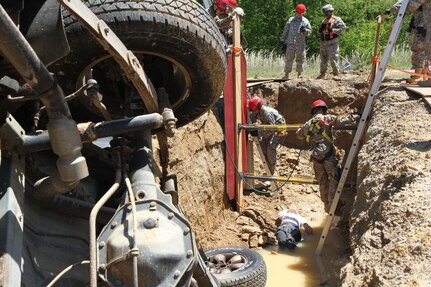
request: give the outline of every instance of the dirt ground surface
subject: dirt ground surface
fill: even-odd
[[[407,95],[405,91],[398,88],[399,82],[388,82],[382,84],[389,88],[375,99],[371,121],[364,144],[348,178],[348,182],[356,182],[357,189],[345,189],[341,201],[345,207],[346,224],[338,226],[340,236],[346,243],[338,253],[339,258],[343,265],[340,274],[340,286],[431,286],[431,254],[430,250],[431,218],[430,202],[431,182],[431,168],[429,164],[431,143],[430,110],[419,97]],[[280,183],[277,191],[268,195],[261,192],[245,192],[245,210],[240,214],[235,211],[224,192],[224,135],[216,117],[217,111],[213,109],[193,123],[179,129],[175,137],[170,140],[170,168],[178,177],[180,204],[191,223],[204,250],[215,247],[232,245],[253,248],[277,244],[274,232],[276,228],[275,221],[280,210],[292,204],[297,206],[301,214],[311,222],[325,215],[320,199],[318,185]],[[309,106],[316,99],[326,100],[333,114],[361,113],[368,91],[366,83],[367,74],[349,74],[338,80],[325,80],[303,79],[277,83],[269,83],[249,88],[248,93],[262,96],[266,104],[276,108],[285,116],[287,123],[303,123],[310,117]],[[306,144],[295,139],[293,132],[287,135],[280,149],[276,170],[280,177],[291,177],[313,178],[313,172]],[[341,157],[349,150],[353,135],[353,131],[336,131],[335,142]],[[264,167],[255,151],[255,174],[264,174]],[[350,211],[349,204],[354,205]]]

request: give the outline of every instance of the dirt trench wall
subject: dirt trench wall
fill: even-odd
[[[418,97],[408,97],[403,90],[390,90],[376,98],[366,141],[359,154],[359,169],[357,195],[351,217],[350,239],[353,253],[350,263],[341,270],[342,286],[431,286],[431,156],[431,112]]]

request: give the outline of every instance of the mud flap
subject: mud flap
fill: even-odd
[[[34,13],[34,10],[38,7],[34,7],[39,1],[26,1],[26,5],[22,15],[24,35],[38,56],[45,65],[51,64],[69,54],[70,48],[65,34],[60,5],[56,0],[47,0],[39,9],[39,10],[33,18],[25,13]],[[25,23],[31,19],[33,21]]]

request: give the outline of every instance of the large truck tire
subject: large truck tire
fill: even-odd
[[[222,287],[265,287],[267,278],[267,270],[262,255],[253,250],[239,247],[219,247],[206,251],[205,254],[208,260],[207,265],[210,271],[219,281]]]
[[[84,2],[96,15],[106,23],[130,50],[142,61],[145,71],[156,89],[164,87],[168,93],[170,102],[178,121],[177,126],[181,126],[195,119],[204,113],[217,101],[223,90],[226,72],[226,45],[224,39],[212,18],[202,6],[195,1],[185,0],[145,0],[139,1],[92,0]],[[82,79],[92,68],[92,75],[99,83],[104,103],[112,115],[121,117],[126,109],[125,103],[136,100],[127,96],[127,89],[130,89],[130,84],[123,84],[124,77],[115,65],[114,61],[95,39],[69,14],[64,10],[65,29],[72,52],[59,62],[52,66],[66,92],[71,93],[82,85]],[[71,109],[80,107],[74,107],[75,103],[71,103]]]

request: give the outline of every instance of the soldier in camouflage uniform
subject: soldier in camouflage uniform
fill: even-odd
[[[285,69],[284,67],[285,74],[283,78],[285,80],[289,80],[289,74],[292,70],[293,61],[296,55],[296,70],[298,74],[298,78],[300,78],[303,71],[303,64],[305,56],[305,37],[311,34],[312,29],[308,19],[303,16],[306,10],[305,4],[298,4],[296,7],[296,15],[292,17],[286,22],[280,41],[282,46],[282,50],[285,50]]]
[[[250,112],[250,118],[253,124],[259,120],[261,124],[273,125],[280,124],[285,124],[285,120],[283,116],[275,109],[265,105],[263,105],[263,99],[257,96],[252,96],[248,101],[248,105]],[[277,154],[277,149],[282,142],[283,138],[273,131],[260,131],[256,134],[251,132],[252,135],[257,135],[262,138],[261,141],[261,146],[266,160],[271,173],[273,175],[275,170]]]
[[[332,68],[332,72],[334,76],[338,76],[339,72],[338,59],[339,61],[339,36],[345,32],[346,28],[345,24],[340,17],[333,15],[334,8],[329,4],[324,6],[322,10],[326,17],[322,22],[319,29],[319,33],[321,38],[320,55],[320,73],[317,79],[324,79],[325,77],[328,65],[328,60],[330,63]]]
[[[413,40],[411,46],[411,52],[412,50],[411,59],[412,67],[416,74],[422,74],[424,65],[426,59],[425,48],[425,42],[426,30],[424,26],[422,7],[422,5],[419,9],[414,12],[411,22],[409,26],[409,30],[414,33]],[[420,77],[415,75],[413,75],[406,81],[407,83],[416,84]]]
[[[422,18],[424,23],[424,27],[425,31],[431,31],[431,0],[410,0],[407,9],[408,12],[413,13],[421,8],[422,10]],[[431,32],[426,32],[424,41],[425,51],[425,55],[428,60],[431,60]],[[391,13],[396,14],[404,1],[400,0],[384,13],[387,15]],[[419,86],[427,86],[431,87],[431,79],[419,82]]]
[[[213,18],[221,32],[225,38],[228,45],[232,45],[232,35],[233,33],[232,26],[233,16],[237,15],[242,18],[245,14],[243,9],[237,6],[236,0],[215,0],[212,6],[209,7],[207,11]],[[240,39],[241,45],[244,49],[249,45],[241,32]]]
[[[311,111],[313,117],[297,130],[296,134],[298,139],[305,139],[309,145],[312,152],[311,157],[316,178],[319,183],[320,195],[325,207],[325,211],[329,212],[330,207],[334,198],[340,175],[340,170],[338,161],[336,158],[336,152],[333,143],[332,133],[331,129],[333,125],[341,125],[351,123],[361,118],[357,115],[351,115],[342,117],[329,114],[325,114],[328,108],[326,104],[323,100],[317,100],[312,104]]]

